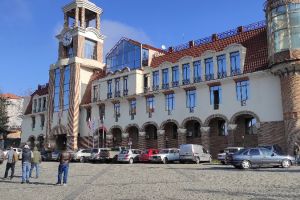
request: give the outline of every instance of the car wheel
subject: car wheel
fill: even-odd
[[[167,164],[168,163],[168,159],[166,158],[163,159],[163,164]]]
[[[199,164],[200,162],[200,160],[197,156],[195,160],[196,164]]]
[[[285,168],[289,168],[291,166],[291,162],[288,160],[283,160],[282,163],[282,167]]]
[[[80,157],[80,163],[85,163],[85,158],[84,157]]]
[[[130,158],[129,163],[129,164],[133,164],[134,162],[133,158]]]
[[[225,165],[225,161],[221,161],[221,164]]]
[[[247,169],[251,168],[251,163],[247,160],[243,160],[245,161],[242,161],[241,165],[242,169]]]

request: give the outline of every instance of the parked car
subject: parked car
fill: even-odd
[[[51,159],[51,157],[52,151],[48,150],[44,150],[42,151],[41,152],[41,157],[42,161],[50,161]]]
[[[4,152],[0,149],[0,164],[2,164],[5,158],[4,156]]]
[[[139,157],[139,161],[142,162],[149,162],[149,158],[153,155],[155,155],[159,153],[159,150],[157,149],[146,149],[143,151],[142,152]]]
[[[225,148],[223,152],[218,154],[218,159],[221,163],[225,165],[226,164],[228,163],[228,156],[231,155],[232,155],[242,149],[244,149],[244,147],[228,147],[226,148]]]
[[[74,154],[73,159],[74,161],[78,161],[82,163],[83,163],[89,160],[89,159],[91,155],[91,151],[93,150],[89,149],[82,149],[78,151]]]
[[[295,164],[295,158],[291,156],[287,155],[281,155],[275,152],[265,148],[259,147],[255,148],[251,148],[243,149],[234,154],[229,156],[229,163],[233,165],[233,166],[237,168],[248,169],[252,167],[273,167],[280,166],[284,168],[287,168],[294,164]]]
[[[137,162],[139,161],[139,156],[141,153],[141,151],[137,149],[125,149],[121,151],[118,155],[118,162],[126,162],[130,164],[134,164],[132,163]]]
[[[59,161],[59,157],[61,152],[57,150],[54,151],[53,152],[52,150],[51,155],[49,160],[52,161]]]
[[[181,146],[180,144],[179,157],[181,163],[190,162],[194,162],[198,164],[201,162],[211,162],[212,158],[208,151],[201,145],[193,144],[182,144]]]
[[[113,147],[115,148],[111,148],[109,151],[109,161],[113,162],[117,162],[118,161],[118,157],[119,153],[123,150],[125,150],[128,148],[124,147]]]
[[[97,162],[101,162],[106,160],[106,156],[103,155],[107,155],[109,150],[109,148],[95,148],[91,150],[91,156],[89,157],[89,161],[94,163]]]
[[[164,149],[160,150],[158,154],[150,156],[149,160],[151,161],[149,162],[155,162],[167,164],[169,162],[179,161],[179,149],[171,148],[169,149]]]
[[[20,148],[13,148],[16,153],[17,153],[19,161],[20,160],[22,159],[22,149]],[[6,159],[7,155],[7,154],[10,149],[8,149],[4,151],[4,156]]]

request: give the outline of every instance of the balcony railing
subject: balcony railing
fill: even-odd
[[[190,113],[194,113],[194,107],[189,107],[189,111]]]
[[[121,92],[119,91],[115,91],[115,98],[121,97]]]
[[[168,115],[172,115],[172,110],[168,110]]]
[[[242,100],[241,102],[241,106],[246,106],[246,100]]]
[[[183,85],[187,85],[190,84],[190,79],[185,79],[187,80],[183,80],[182,83]]]
[[[214,104],[214,110],[218,110],[219,108],[219,104]]]
[[[144,87],[144,93],[148,93],[150,90],[150,88],[148,87]]]
[[[164,83],[166,84],[162,84],[162,89],[169,89],[169,83]]]
[[[178,87],[179,85],[179,81],[173,81],[172,83],[172,87]]]
[[[111,99],[112,97],[112,93],[107,93],[107,99]]]
[[[123,96],[128,96],[128,90],[123,90]]]
[[[206,81],[209,81],[214,79],[214,74],[206,74],[205,77]]]
[[[227,77],[227,73],[225,72],[218,72],[218,79],[226,78]]]
[[[200,77],[194,77],[194,83],[198,83],[202,81],[202,78]]]
[[[153,85],[153,91],[155,91],[159,90],[159,85]]]
[[[135,115],[133,114],[129,115],[131,116],[131,120],[134,120]]]
[[[231,76],[241,75],[239,74],[241,74],[241,70],[239,69],[231,69]]]
[[[93,102],[97,102],[98,99],[95,97],[93,98]]]

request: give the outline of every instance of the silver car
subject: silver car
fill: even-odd
[[[118,162],[125,162],[131,164],[135,163],[133,162],[138,162],[140,154],[141,154],[141,150],[135,149],[130,149],[126,150],[127,149],[123,150],[118,154]]]
[[[223,165],[224,163],[224,165],[228,163],[228,159],[229,155],[232,155],[237,152],[241,150],[242,149],[244,149],[244,147],[228,147],[224,149],[224,152],[218,154],[218,159]]]
[[[82,163],[86,162],[89,158],[91,155],[91,149],[82,149],[78,151],[74,154],[73,159],[74,161],[78,161]]]
[[[150,156],[149,161],[151,162],[155,162],[167,164],[167,163],[172,162],[179,161],[179,149],[171,148],[169,149],[163,149],[158,152],[160,153]]]

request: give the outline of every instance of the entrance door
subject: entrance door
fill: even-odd
[[[66,149],[67,143],[67,139],[66,135],[60,135],[56,136],[56,149],[59,150]]]

